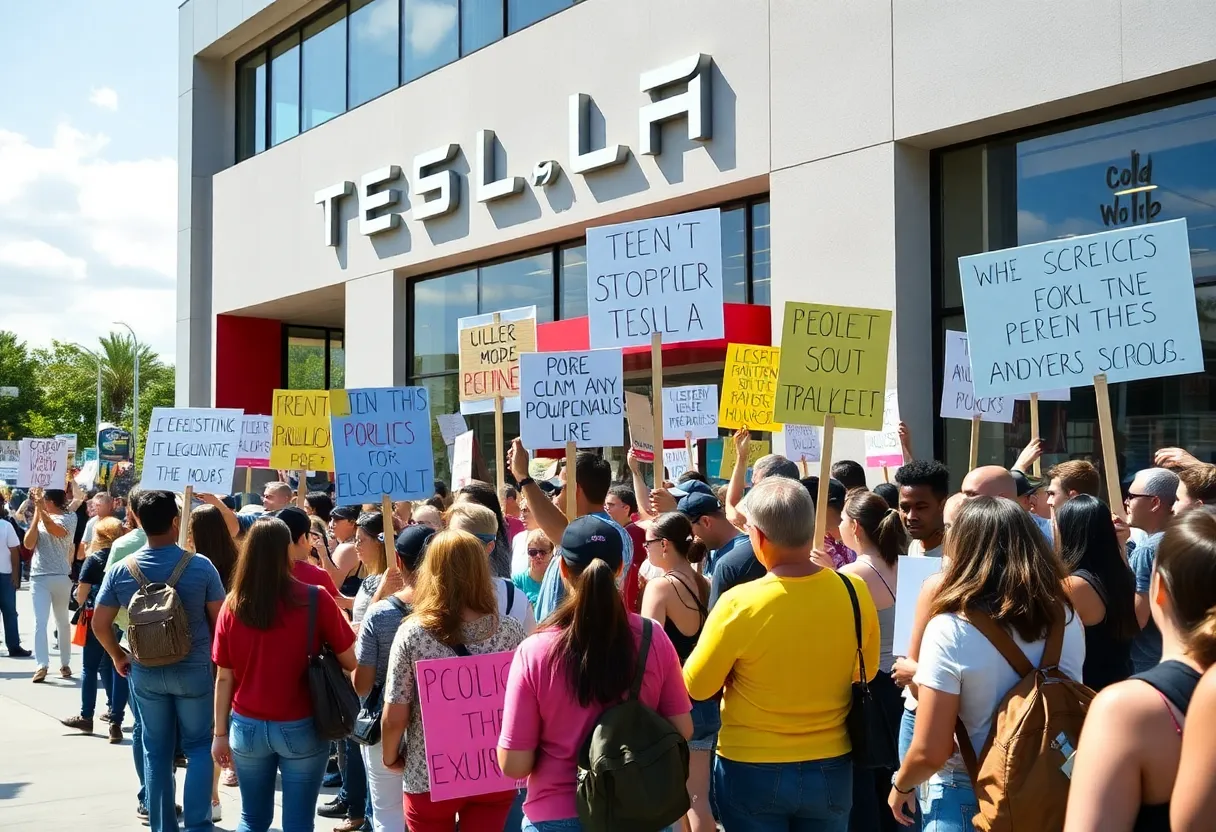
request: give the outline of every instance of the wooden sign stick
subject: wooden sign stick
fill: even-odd
[[[833,448],[835,420],[833,414],[825,414],[822,434],[820,469],[817,493],[813,545],[815,549],[822,550],[826,533],[828,489],[831,471],[831,461]]]
[[[386,564],[391,568],[396,563],[395,542],[396,535],[393,520],[393,502],[389,494],[383,494],[381,507],[382,513],[383,542],[386,558]]]
[[[1107,497],[1111,510],[1126,522],[1126,513],[1119,480],[1118,464],[1107,378],[1105,374],[1094,375],[1094,384],[1098,415],[1101,444],[1103,469],[1108,493]]]
[[[688,460],[688,470],[696,470],[696,464],[693,452],[693,446],[692,431],[685,431],[685,443]]]
[[[182,511],[179,523],[179,533],[178,544],[180,548],[186,549],[188,538],[194,490],[192,486],[187,485],[184,491]]]
[[[882,468],[883,477],[885,483],[890,483],[890,479],[889,470],[888,466],[883,465]]]
[[[249,495],[252,491],[252,468],[247,466],[245,475],[244,494]],[[244,500],[243,504],[248,504],[249,498],[247,495]]]
[[[1031,441],[1040,437],[1039,400],[1038,393],[1030,393],[1030,425]],[[1032,475],[1036,478],[1041,477],[1041,465],[1040,461],[1037,457],[1033,462],[1032,471]]]
[[[506,449],[504,445],[503,410],[504,399],[502,395],[498,393],[495,397],[494,420],[495,464],[497,492],[501,501],[506,481]],[[492,323],[497,326],[500,322],[500,313],[495,312],[492,317]]]
[[[652,377],[652,401],[654,457],[654,488],[662,487],[664,471],[663,449],[664,445],[664,430],[662,384],[663,369],[662,348],[662,333],[655,332],[652,336],[651,347]]]
[[[566,456],[564,493],[566,498],[566,513],[568,521],[573,521],[578,515],[576,489],[576,459],[577,451],[576,442],[568,441],[566,445]]]
[[[298,472],[297,501],[297,505],[301,510],[306,508],[307,479],[305,469]]]
[[[968,471],[973,470],[978,466],[981,414],[974,414],[972,417],[970,441],[969,460],[969,464]]]

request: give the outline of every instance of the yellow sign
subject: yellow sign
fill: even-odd
[[[536,351],[536,318],[528,318],[517,321],[503,321],[459,330],[459,400],[464,401],[475,401],[495,398],[500,395],[506,398],[519,396],[519,353]]]
[[[272,436],[269,467],[286,470],[334,471],[330,418],[330,390],[275,390],[272,411]]]
[[[736,460],[736,451],[733,438],[728,437],[723,439],[722,456],[718,476],[722,479],[729,479],[733,472]],[[749,444],[746,469],[750,470],[758,459],[771,453],[770,440],[753,440]],[[747,479],[750,483],[750,474]]]
[[[885,397],[887,361],[892,312],[885,310],[786,302],[782,329],[782,347],[774,419],[786,424],[823,425],[825,414],[832,413],[837,427],[881,431]]]
[[[776,432],[782,429],[773,416],[778,377],[778,368],[781,352],[780,348],[745,344],[729,344],[726,355],[718,422],[719,427],[731,429],[745,427],[750,430]]]

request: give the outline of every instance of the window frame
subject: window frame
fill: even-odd
[[[341,341],[343,350],[345,349],[344,329],[340,328],[284,322],[280,329],[281,358],[280,389],[289,389],[289,348],[292,337],[305,337],[320,338],[324,340],[324,390],[332,389],[332,356],[334,341]]]

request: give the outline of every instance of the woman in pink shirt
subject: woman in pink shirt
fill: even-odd
[[[561,572],[570,592],[561,607],[518,648],[510,669],[498,753],[500,765],[506,776],[528,779],[523,832],[562,832],[580,829],[576,800],[577,759],[583,743],[603,711],[626,698],[633,676],[644,619],[627,611],[614,582],[623,565],[622,539],[614,527],[602,519],[587,515],[570,522],[561,540]],[[686,739],[692,735],[691,704],[683,682],[679,659],[663,629],[652,626],[652,637],[639,700],[669,720]]]

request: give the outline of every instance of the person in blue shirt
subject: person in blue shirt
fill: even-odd
[[[611,463],[599,456],[588,451],[579,451],[575,463],[576,516],[595,516],[609,523],[621,536],[624,549],[624,558],[621,576],[627,575],[634,556],[631,536],[625,529],[610,518],[602,508],[612,481]],[[520,438],[515,438],[508,453],[508,464],[520,490],[524,495],[536,521],[549,539],[555,541],[561,539],[569,520],[561,510],[550,502],[539,485],[528,474],[529,455]],[[535,612],[537,622],[543,622],[564,600],[566,590],[560,574],[561,557],[554,557],[546,570],[538,595]]]
[[[1129,525],[1142,530],[1147,536],[1129,555],[1129,564],[1135,576],[1136,591],[1135,610],[1141,632],[1132,642],[1131,657],[1135,673],[1145,672],[1160,663],[1163,649],[1161,632],[1151,617],[1150,606],[1150,590],[1156,555],[1166,527],[1171,519],[1179,480],[1175,472],[1162,468],[1152,468],[1139,471],[1130,485],[1125,502]]]
[[[173,771],[175,737],[180,733],[181,748],[188,762],[183,801],[185,832],[212,829],[211,779],[212,775],[211,749],[214,694],[210,655],[212,635],[225,595],[218,571],[206,557],[188,553],[178,546],[180,514],[175,495],[166,491],[142,491],[132,507],[147,537],[147,545],[106,572],[96,600],[92,631],[114,661],[115,670],[129,679],[131,694],[142,722],[146,764],[146,801],[152,832],[176,832],[179,828],[175,810]],[[177,663],[156,667],[144,667],[117,643],[113,623],[120,607],[127,607],[140,584],[129,567],[133,559],[147,582],[165,582],[182,567],[174,585],[187,617],[191,639],[190,653]]]

